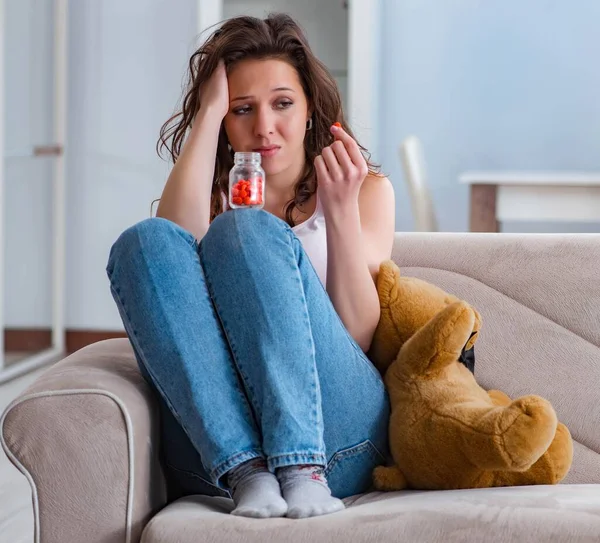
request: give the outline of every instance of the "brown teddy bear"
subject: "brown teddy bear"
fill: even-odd
[[[566,426],[558,422],[554,409],[548,401],[536,395],[529,395],[513,400],[500,391],[486,391],[477,384],[468,362],[481,327],[481,316],[469,304],[420,279],[401,276],[398,266],[392,260],[381,264],[377,282],[381,311],[381,317],[368,355],[384,376],[391,403],[391,415],[389,428],[390,448],[394,465],[376,467],[373,474],[375,488],[380,490],[423,489],[451,489],[557,483],[565,477],[572,463],[573,447],[571,436]]]

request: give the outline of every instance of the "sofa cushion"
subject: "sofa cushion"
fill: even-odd
[[[217,542],[264,543],[285,541],[289,543],[337,543],[341,541],[387,543],[438,542],[451,543],[484,541],[488,543],[559,541],[572,543],[597,542],[600,532],[600,485],[559,485],[447,491],[408,491],[389,493],[375,492],[345,499],[347,509],[335,514],[301,520],[283,518],[259,520],[228,515],[234,503],[229,499],[198,496],[183,498],[169,505],[154,517],[143,532],[142,543],[202,543]]]

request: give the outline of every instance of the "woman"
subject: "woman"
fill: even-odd
[[[382,379],[366,355],[381,312],[374,280],[381,261],[391,257],[394,229],[394,196],[390,182],[369,165],[345,124],[338,87],[322,63],[314,57],[299,26],[287,15],[272,15],[264,20],[244,16],[226,21],[191,58],[188,85],[181,111],[162,126],[160,143],[168,149],[174,162],[155,217],[128,228],[113,245],[107,268],[111,289],[144,377],[158,393],[162,410],[161,448],[166,473],[176,495],[197,494],[231,496],[235,504],[234,514],[261,518],[283,516],[301,518],[335,512],[345,507],[340,499],[369,489],[372,468],[386,461],[389,406]],[[237,151],[259,151],[266,175],[265,208],[227,210],[228,174]]]

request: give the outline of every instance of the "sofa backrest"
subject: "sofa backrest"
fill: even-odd
[[[551,401],[561,421],[570,429],[575,442],[574,462],[564,483],[600,483],[600,234],[491,234],[469,233],[397,233],[392,257],[405,275],[424,279],[469,302],[479,311],[482,317],[482,330],[476,346],[475,377],[484,389],[500,389],[512,397],[535,393]]]

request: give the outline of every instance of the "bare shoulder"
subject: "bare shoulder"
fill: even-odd
[[[369,175],[363,183],[359,196],[359,209],[364,250],[372,276],[375,280],[381,262],[391,258],[395,232],[395,202],[393,185],[386,176]]]
[[[361,187],[359,195],[359,206],[361,218],[368,223],[374,220],[378,222],[382,219],[389,223],[390,217],[395,217],[395,197],[393,185],[389,179],[382,175],[374,175],[370,174],[365,179]]]

